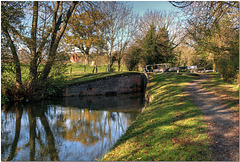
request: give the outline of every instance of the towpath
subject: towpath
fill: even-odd
[[[208,133],[211,139],[211,148],[213,152],[215,160],[220,161],[239,161],[239,122],[236,116],[233,112],[229,110],[228,106],[226,105],[224,101],[217,97],[212,93],[200,87],[200,83],[208,78],[208,76],[204,74],[200,74],[200,79],[193,81],[195,82],[189,83],[186,87],[186,91],[190,96],[190,98],[195,105],[203,112],[204,118],[206,120],[208,127]]]

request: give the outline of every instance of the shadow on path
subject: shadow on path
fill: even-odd
[[[239,121],[235,120],[234,114],[230,111],[228,107],[221,99],[217,97],[212,93],[200,87],[200,82],[204,81],[208,76],[201,73],[200,79],[188,84],[185,89],[191,100],[203,113],[208,126],[208,133],[212,140],[211,148],[214,154],[215,160],[220,161],[239,161]]]

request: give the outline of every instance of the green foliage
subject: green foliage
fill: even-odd
[[[235,40],[227,41],[226,44],[229,47],[225,48],[227,47],[218,48],[218,51],[220,51],[220,54],[215,56],[216,71],[218,71],[221,75],[222,76],[224,81],[230,83],[238,83],[239,79],[239,41],[237,35],[238,35],[238,31],[235,36]]]
[[[200,57],[199,62],[200,66],[209,67],[213,67],[216,71],[220,73],[223,78],[226,82],[232,83],[238,80],[239,58],[239,10],[239,3],[234,1],[230,2],[221,2],[217,1],[199,2],[196,1],[184,7],[184,11],[189,17],[189,25],[187,30],[188,34],[187,34],[191,41],[190,45],[195,48],[196,52]],[[214,59],[209,59],[210,56]]]
[[[60,97],[62,97],[66,86],[66,81],[64,77],[59,77],[61,78],[54,79],[50,79],[47,81],[45,86],[47,87],[45,92],[44,93],[44,98]]]
[[[154,24],[152,24],[149,29],[144,39],[143,40],[143,57],[146,65],[157,63],[156,61],[157,61],[156,59],[158,54],[156,40],[156,33],[155,28],[156,28]]]
[[[128,50],[126,54],[125,61],[126,66],[129,71],[138,71],[138,64],[139,64],[142,51],[141,48],[135,46],[131,46]]]
[[[170,42],[168,33],[167,29],[163,28],[158,29],[158,31],[156,30],[156,26],[152,23],[150,26],[148,31],[145,37],[144,36],[142,47],[143,47],[143,51],[142,55],[144,60],[145,65],[154,64],[171,62],[174,57],[173,53],[174,45],[173,47],[174,43],[172,42]]]
[[[64,52],[60,52],[56,55],[55,62],[53,64],[52,71],[51,69],[50,77],[59,77],[57,78],[64,76],[67,71],[67,65],[68,67],[66,60],[68,60],[68,55]]]
[[[4,105],[10,101],[7,95],[2,93],[1,94],[1,105]]]
[[[174,48],[174,43],[170,41],[168,32],[166,28],[163,28],[159,29],[159,30],[157,34],[157,46],[159,55],[163,56],[158,58],[157,62],[164,63],[170,62],[172,61],[174,57],[173,50],[175,47]]]
[[[207,126],[204,120],[201,112],[194,104],[190,102],[189,98],[183,93],[183,88],[190,82],[197,78],[196,77],[187,75],[175,75],[164,74],[162,75],[155,75],[150,78],[150,82],[148,86],[151,99],[153,98],[152,102],[148,104],[144,111],[137,117],[136,121],[131,124],[125,134],[121,137],[110,151],[104,156],[103,161],[208,161],[212,160],[212,153],[209,147],[210,145],[210,139],[207,134]]]

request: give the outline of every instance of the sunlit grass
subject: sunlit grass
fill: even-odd
[[[209,148],[210,140],[206,133],[207,127],[200,110],[190,102],[187,95],[183,91],[183,89],[188,83],[197,78],[192,76],[174,75],[168,75],[164,74],[162,75],[156,75],[152,77],[148,86],[149,92],[154,98],[152,102],[148,104],[144,112],[138,116],[135,122],[129,127],[127,131],[118,141],[113,148],[102,160],[105,161],[168,161],[205,161],[212,160],[212,154]]]
[[[121,67],[121,71],[119,73],[117,72],[118,70],[116,65],[113,66],[114,70],[114,72],[107,72],[108,67],[107,64],[106,64],[99,66],[98,67],[97,74],[95,69],[94,74],[93,72],[94,66],[88,65],[86,65],[86,71],[85,69],[85,65],[84,65],[81,63],[68,63],[67,66],[66,72],[61,75],[66,79],[67,84],[74,84],[79,82],[83,82],[92,80],[101,79],[105,77],[128,73],[126,67]],[[2,71],[1,75],[2,83],[9,82],[7,83],[11,83],[15,82],[15,76],[14,67],[12,67],[12,65],[3,64],[10,70],[6,70]],[[29,80],[29,64],[21,64],[21,69],[22,81],[24,82],[28,82]],[[40,65],[38,69],[42,69],[44,65]]]
[[[88,65],[85,66],[84,64],[80,63],[68,63],[67,70],[66,74],[68,75],[72,74],[75,75],[87,73],[93,73],[94,66]],[[101,65],[97,66],[97,72],[100,73],[104,73],[108,72],[108,65],[106,64]],[[120,72],[123,72],[127,71],[126,67],[121,67]],[[117,72],[118,71],[118,67],[115,65],[113,65],[114,72]],[[94,72],[96,72],[95,69]],[[86,71],[85,69],[86,67]]]
[[[201,83],[201,86],[213,92],[214,92],[215,95],[220,97],[224,100],[226,101],[226,102],[233,111],[239,113],[239,84],[232,84],[224,82],[223,80],[218,73],[211,73],[207,75],[211,78]]]

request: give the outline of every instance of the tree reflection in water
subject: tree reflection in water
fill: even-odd
[[[97,160],[102,157],[117,140],[126,130],[127,128],[141,110],[139,109],[130,112],[124,111],[125,112],[110,110],[106,111],[102,110],[94,110],[72,107],[52,105],[40,103],[34,105],[30,104],[26,105],[15,105],[2,111],[1,118],[1,144],[1,159],[9,161],[14,160],[42,160],[46,161],[49,160],[53,161],[64,160],[64,161],[71,160],[82,161]],[[143,104],[139,104],[140,109]]]

